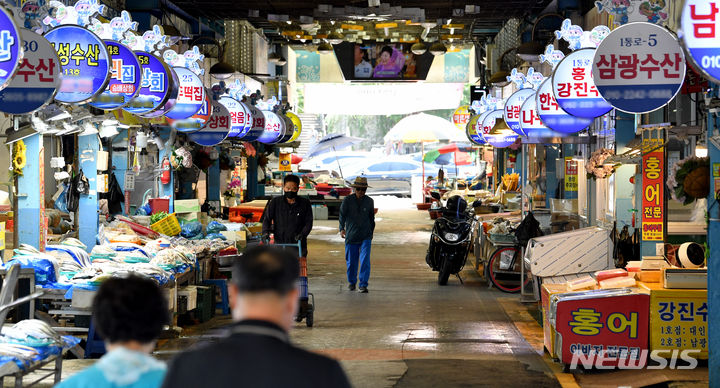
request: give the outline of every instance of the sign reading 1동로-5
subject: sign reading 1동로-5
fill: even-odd
[[[682,10],[681,27],[678,33],[682,39],[684,45],[687,50],[692,61],[703,74],[715,82],[720,82],[720,0],[686,0]]]
[[[9,12],[0,6],[0,90],[6,87],[18,69],[24,52],[21,49],[22,39],[20,32]]]
[[[686,71],[684,53],[674,34],[655,24],[643,22],[622,25],[610,33],[599,45],[594,56],[592,72],[594,82],[602,97],[618,110],[630,113],[646,113],[663,107],[678,93],[683,83]]]
[[[11,114],[26,114],[36,111],[52,100],[60,85],[60,69],[58,57],[54,49],[44,37],[28,29],[21,29],[24,49],[24,56],[14,77],[5,89],[0,90],[0,111]]]
[[[62,68],[62,81],[60,89],[55,98],[58,101],[66,103],[80,103],[89,101],[98,93],[104,90],[110,78],[111,72],[109,57],[104,41],[86,28],[75,25],[60,25],[46,32],[44,36],[52,44],[56,51]]]

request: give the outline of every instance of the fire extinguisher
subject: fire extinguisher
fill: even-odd
[[[164,156],[161,166],[162,171],[161,178],[161,183],[164,184],[169,184],[171,179],[170,163],[168,158]]]

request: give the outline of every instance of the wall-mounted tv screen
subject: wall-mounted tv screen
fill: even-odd
[[[413,54],[410,48],[412,44],[400,43],[369,42],[363,44],[344,42],[334,46],[334,50],[345,79],[352,81],[398,81],[403,80],[410,81],[425,80],[433,60],[434,56],[427,52],[421,55]]]

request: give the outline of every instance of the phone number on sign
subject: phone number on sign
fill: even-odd
[[[658,99],[663,98],[672,99],[674,95],[674,91],[670,89],[650,90],[636,90],[614,91],[612,90],[604,91],[604,97],[611,100],[618,99],[623,99],[627,100],[640,99],[654,98]]]

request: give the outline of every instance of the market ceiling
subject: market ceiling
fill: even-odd
[[[362,26],[364,33],[357,34],[358,30],[348,30],[349,38],[362,39],[371,39],[388,34],[384,30],[377,34],[377,25],[390,22],[402,22],[390,32],[399,33],[400,38],[417,37],[427,26],[420,26],[421,22],[435,23],[441,18],[443,23],[431,29],[431,35],[463,35],[458,40],[468,42],[482,41],[495,35],[510,17],[534,19],[552,0],[489,0],[475,1],[476,5],[463,1],[441,0],[405,0],[401,1],[353,0],[324,0],[318,1],[296,0],[209,0],[175,0],[174,3],[186,12],[213,20],[238,19],[247,20],[257,27],[263,29],[270,38],[283,38],[297,41],[299,36],[288,34],[294,30],[303,31],[304,36],[320,33],[329,28],[330,21]],[[458,29],[442,29],[450,18],[452,25],[463,25]]]

